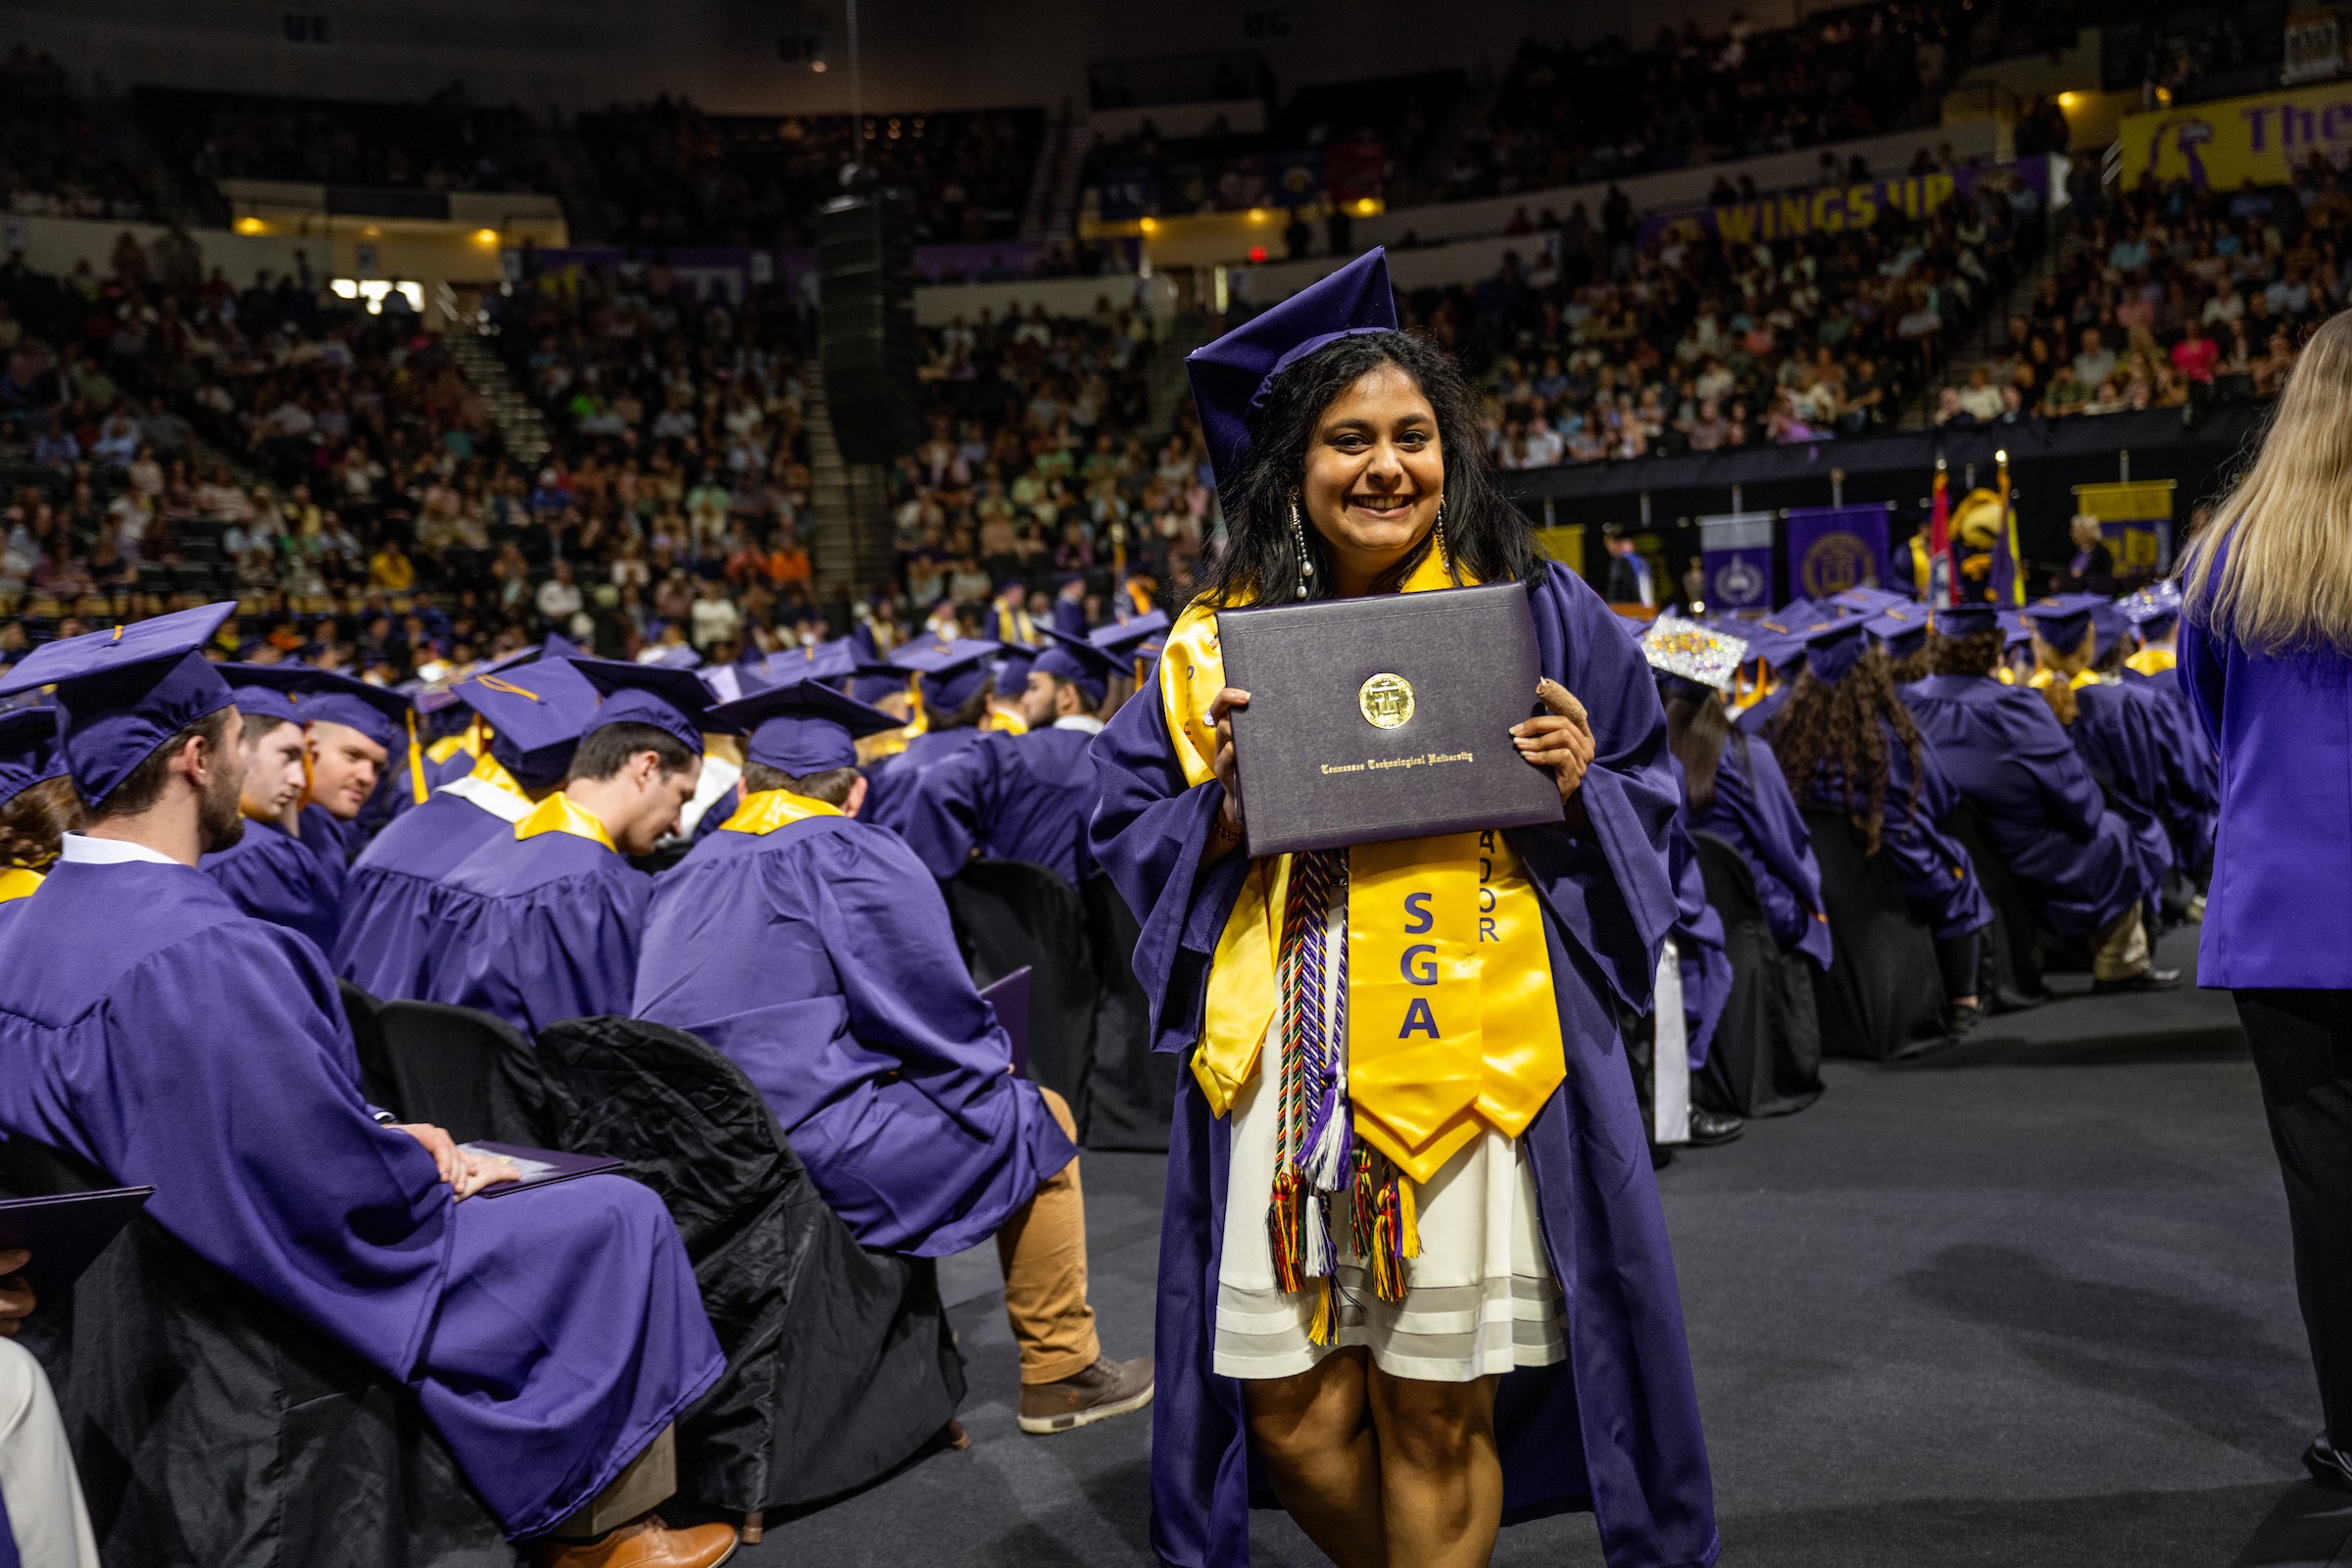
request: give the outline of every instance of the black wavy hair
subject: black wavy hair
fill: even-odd
[[[1289,520],[1292,498],[1301,482],[1307,450],[1326,409],[1364,375],[1385,366],[1396,366],[1413,379],[1435,412],[1445,470],[1443,493],[1445,527],[1449,555],[1481,582],[1536,581],[1546,568],[1526,517],[1501,494],[1489,464],[1475,399],[1448,353],[1419,337],[1396,330],[1343,337],[1292,365],[1277,377],[1250,421],[1250,444],[1240,472],[1225,493],[1227,541],[1205,571],[1202,596],[1212,603],[1283,605],[1298,601],[1302,579],[1309,599],[1330,597],[1334,575],[1319,534],[1310,524],[1304,530],[1314,572],[1304,579]],[[1392,591],[1417,566],[1432,545],[1429,537],[1373,586],[1375,592]]]

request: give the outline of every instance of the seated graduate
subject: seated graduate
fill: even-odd
[[[1735,727],[1721,698],[1732,673],[1752,650],[1726,633],[1693,627],[1688,622],[1663,618],[1643,639],[1643,651],[1656,674],[1666,715],[1669,746],[1681,766],[1686,819],[1692,830],[1708,832],[1728,842],[1747,864],[1772,939],[1783,952],[1801,952],[1822,971],[1829,969],[1833,948],[1821,888],[1821,874],[1809,832],[1769,741]]]
[[[305,733],[291,694],[280,687],[248,683],[245,678],[264,666],[221,665],[241,717],[240,745],[244,774],[239,807],[248,828],[229,850],[206,854],[199,867],[216,879],[246,913],[300,932],[323,950],[334,942],[345,876],[340,840],[322,808],[304,803],[309,777]],[[307,817],[311,841],[302,838]]]
[[[1094,853],[1142,927],[1133,961],[1158,1051],[1190,1054],[1171,1136],[1159,1276],[1158,1358],[1172,1385],[1154,1419],[1152,1544],[1161,1561],[1197,1568],[1242,1561],[1259,1475],[1327,1555],[1346,1563],[1485,1563],[1506,1516],[1592,1508],[1606,1555],[1618,1564],[1708,1564],[1718,1551],[1709,1474],[1669,1248],[1621,1024],[1652,1006],[1662,945],[1679,912],[1668,855],[1679,795],[1648,667],[1596,593],[1543,554],[1487,466],[1475,397],[1445,351],[1398,328],[1384,254],[1375,250],[1193,354],[1187,364],[1230,538],[1170,632],[1153,680],[1111,718],[1093,750],[1104,797],[1093,824]],[[1247,852],[1250,779],[1235,769],[1230,714],[1252,695],[1227,687],[1216,624],[1220,608],[1409,594],[1473,582],[1525,584],[1540,677],[1506,742],[1557,787],[1556,821],[1252,858]],[[1338,986],[1334,943],[1351,956]]]
[[[735,693],[712,693],[728,700],[771,687],[812,681],[838,688],[855,678],[862,664],[852,638],[844,637],[804,649],[779,652],[749,670]],[[714,797],[709,786],[709,774],[720,761],[706,756],[706,779],[696,798],[705,804],[690,832],[696,844],[722,828],[748,794],[739,766],[722,764],[729,775],[725,789]],[[878,684],[890,686],[887,676]]]
[[[1096,778],[1088,748],[1103,723],[1095,715],[1122,662],[1086,642],[1046,628],[1039,632],[1050,643],[1030,663],[1020,702],[1027,731],[1018,735],[992,733],[923,772],[914,784],[900,832],[938,880],[948,881],[974,854],[1045,866],[1076,887],[1094,872],[1086,835],[1096,797]]]
[[[948,1255],[995,1235],[1006,1277],[1006,1312],[1022,1357],[1021,1430],[1062,1432],[1141,1407],[1152,1397],[1152,1361],[1103,1358],[1088,1301],[1083,1208],[1072,1115],[1058,1095],[1011,1074],[1010,1041],[966,975],[938,885],[901,839],[858,819],[869,787],[855,765],[855,737],[891,728],[894,717],[812,681],[755,693],[713,710],[713,720],[747,728],[747,797],[727,824],[658,880],[637,970],[634,1015],[693,1033],[735,1060],[760,1092],[815,1184],[863,1248],[925,1256]]]
[[[1899,689],[1935,671],[1928,644],[1932,613],[1926,606],[1904,601],[1873,613],[1866,623],[1866,630],[1890,662],[1890,678]]]
[[[1994,680],[2003,639],[1993,606],[1968,605],[1938,610],[1935,652],[1939,672],[1901,690],[1941,771],[1982,813],[1994,848],[2041,920],[2059,935],[2084,937],[2094,947],[2094,985],[2101,990],[2144,989],[2150,972],[2142,913],[2161,867],[2150,866],[2131,823],[2108,808],[2098,784],[2039,694]]]
[[[569,663],[606,697],[585,721],[563,785],[463,860],[447,879],[446,919],[433,937],[423,967],[422,999],[489,1011],[530,1035],[555,1020],[628,1012],[651,878],[630,863],[673,832],[699,779],[710,693],[692,670],[578,658]]]
[[[2174,851],[2174,866],[2196,889],[2209,881],[2220,801],[2219,761],[2200,728],[2176,673],[2181,593],[2177,582],[2168,580],[2119,601],[2118,609],[2136,631],[2139,646],[2124,657],[2119,673],[2122,689],[2150,703],[2163,716],[2165,729],[2178,738],[2160,748],[2163,770],[2160,808]]]
[[[1807,669],[1766,732],[1801,807],[1842,812],[1863,837],[1866,856],[1886,855],[1898,877],[1910,914],[1932,931],[1948,1003],[1947,1028],[1955,1036],[1971,1031],[1983,1018],[1976,985],[1983,932],[1994,915],[1965,850],[1938,826],[1959,798],[1894,689],[1886,654],[1869,646],[1860,617],[1810,626]]]
[[[57,737],[58,712],[53,707],[25,707],[0,714],[0,917],[38,888],[58,855],[63,835],[80,826],[81,812]]]
[[[97,1545],[77,1477],[69,1438],[46,1375],[35,1356],[12,1342],[20,1324],[38,1304],[21,1272],[31,1259],[27,1250],[0,1250],[0,1564],[10,1568],[99,1568]]]
[[[1740,732],[1752,736],[1762,735],[1793,688],[1804,667],[1806,653],[1806,627],[1841,617],[1801,598],[1771,615],[1742,628],[1750,657],[1760,667],[1758,686],[1738,708],[1732,719]]]
[[[1028,673],[1042,647],[1034,642],[1004,641],[1001,656],[992,667],[992,686],[988,730],[993,733],[1014,736],[1025,734],[1031,729],[1024,704]]]
[[[1121,662],[1120,672],[1111,679],[1104,699],[1099,707],[1099,715],[1106,723],[1129,698],[1152,685],[1152,672],[1171,624],[1166,612],[1156,610],[1139,610],[1126,619],[1097,628],[1087,635],[1091,645]]]
[[[874,766],[865,816],[871,823],[901,832],[912,808],[913,784],[925,770],[978,742],[984,731],[994,691],[992,666],[1001,645],[990,640],[929,636],[894,652],[889,662],[916,677],[917,710],[903,751]]]
[[[560,787],[569,767],[582,729],[595,712],[600,695],[564,658],[509,662],[461,681],[451,691],[474,716],[469,727],[480,750],[464,771],[446,779],[421,805],[395,817],[354,861],[346,883],[341,923],[330,957],[337,974],[381,1000],[422,1000],[425,995],[425,968],[435,943],[455,916],[447,890],[450,878],[468,857],[520,822],[535,804]]]
[[[66,835],[57,868],[0,932],[0,1132],[62,1150],[123,1183],[157,1188],[146,1213],[195,1252],[408,1388],[481,1499],[514,1539],[559,1537],[547,1550],[552,1568],[609,1564],[616,1542],[652,1547],[639,1560],[707,1568],[733,1548],[731,1528],[668,1532],[645,1515],[667,1490],[669,1425],[724,1368],[676,1228],[654,1193],[618,1176],[587,1177],[491,1202],[457,1201],[502,1175],[502,1166],[458,1149],[439,1128],[384,1125],[362,1100],[354,1043],[324,958],[308,939],[244,914],[196,861],[241,834],[239,717],[224,681],[198,652],[235,608],[222,603],[44,646],[0,680],[0,695],[56,683],[64,752],[89,819],[85,832]]]

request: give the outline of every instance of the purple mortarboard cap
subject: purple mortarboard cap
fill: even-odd
[[[523,654],[535,654],[535,657],[548,659],[575,657],[587,654],[588,650],[561,633],[550,632],[536,650],[524,650]]]
[[[0,678],[0,697],[55,684],[61,747],[78,791],[87,805],[95,808],[155,751],[183,728],[232,704],[229,686],[201,651],[237,607],[229,601],[182,611],[101,632],[51,642],[33,651]]]
[[[2105,659],[2130,630],[2131,623],[2120,607],[2110,601],[2105,601],[2091,608],[2090,616],[2096,639],[2094,650],[2094,662]]]
[[[2004,634],[2004,650],[2029,642],[2032,635],[2032,625],[2022,610],[2005,610],[1997,612],[1998,622]]]
[[[1923,648],[1930,625],[1929,610],[1908,601],[1866,618],[1865,630],[1878,641],[1890,658],[1902,659]]]
[[[1076,686],[1091,706],[1099,707],[1106,698],[1109,679],[1124,671],[1122,659],[1096,646],[1090,641],[1040,627],[1041,635],[1050,640],[1032,662],[1031,669]]]
[[[1240,499],[1232,490],[1248,456],[1250,416],[1263,402],[1272,380],[1291,365],[1342,337],[1398,329],[1384,249],[1378,247],[1186,357],[1188,378],[1214,472],[1228,514],[1236,513]]]
[[[1006,641],[1003,647],[1003,653],[994,667],[996,690],[1000,697],[1016,697],[1026,682],[1027,676],[1044,648]]]
[[[1987,604],[1974,603],[1937,608],[1934,613],[1934,628],[1940,636],[1956,639],[1994,629],[2000,624],[2000,612],[1997,607]]]
[[[244,693],[276,695],[277,705],[265,704],[261,710],[306,725],[317,722],[342,723],[390,752],[406,745],[407,719],[413,706],[409,697],[391,688],[375,686],[348,675],[296,662],[271,665],[220,665],[237,695],[241,713],[247,711]]]
[[[1804,627],[1819,621],[1836,618],[1835,607],[1817,603],[1809,598],[1800,597],[1791,601],[1764,619],[1764,623],[1776,631],[1800,632]]]
[[[2138,628],[2143,638],[2162,636],[2179,618],[2182,602],[2180,586],[2176,580],[2166,579],[2116,600],[2116,606],[2127,621]]]
[[[646,723],[669,733],[699,757],[704,749],[703,733],[723,731],[724,726],[711,722],[712,693],[694,671],[662,665],[577,658],[568,662],[606,697],[583,731],[584,735],[616,722]]]
[[[494,759],[519,783],[534,790],[558,784],[569,767],[576,745],[597,712],[600,692],[564,659],[505,660],[498,668],[480,670],[452,686],[453,693],[491,728],[490,750]]]
[[[4,807],[24,790],[69,772],[58,738],[59,710],[47,706],[24,707],[0,715],[0,807]]]
[[[1745,659],[1758,662],[1787,678],[1803,666],[1806,657],[1806,644],[1802,630],[1777,627],[1770,621],[1741,622],[1735,630],[1746,641]]]
[[[298,711],[286,678],[293,671],[307,666],[277,664],[260,665],[230,662],[215,666],[229,684],[232,699],[244,719],[264,717],[299,724],[306,721]]]
[[[853,639],[845,636],[808,647],[783,650],[768,656],[754,666],[756,679],[766,685],[780,685],[808,680],[832,684],[856,674],[861,662]]]
[[[690,646],[682,644],[658,649],[650,658],[643,661],[644,666],[685,671],[691,671],[701,666],[703,661],[699,653]]]
[[[900,668],[923,675],[925,706],[933,713],[953,712],[970,699],[991,677],[990,663],[1004,645],[989,639],[961,638],[947,640],[933,636],[894,651],[890,662]]]
[[[2110,606],[2104,596],[2079,593],[2046,597],[2026,607],[2025,612],[2034,630],[2043,640],[2062,653],[2070,653],[2079,648],[2091,626],[2094,611]]]
[[[856,765],[856,739],[901,727],[902,720],[813,679],[800,679],[754,693],[710,710],[714,720],[747,733],[746,760],[776,769],[796,778]]]
[[[1870,647],[1865,635],[1865,622],[1862,616],[1849,616],[1842,619],[1816,623],[1807,629],[1806,638],[1809,670],[1815,679],[1828,686],[1836,686]]]
[[[1830,598],[1827,605],[1834,612],[1875,614],[1893,607],[1910,605],[1915,602],[1908,595],[1878,588],[1858,587],[1838,592]]]
[[[1156,643],[1163,638],[1171,623],[1165,612],[1154,610],[1130,619],[1099,627],[1089,634],[1088,640],[1097,648],[1115,657],[1135,657],[1140,654],[1156,653]]]
[[[862,703],[873,705],[906,691],[911,672],[904,670],[893,664],[861,662],[849,685],[850,694]]]

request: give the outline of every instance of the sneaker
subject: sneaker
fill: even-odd
[[[1154,1392],[1153,1362],[1149,1356],[1126,1361],[1102,1358],[1075,1376],[1054,1383],[1023,1386],[1017,1418],[1020,1430],[1033,1436],[1062,1433],[1144,1408],[1152,1402]]]

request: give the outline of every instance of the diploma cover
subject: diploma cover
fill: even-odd
[[[486,1141],[460,1144],[461,1149],[502,1159],[515,1166],[520,1173],[517,1180],[481,1189],[474,1196],[482,1198],[500,1197],[584,1176],[621,1172],[624,1163],[619,1158],[563,1152]]]
[[[1220,612],[1216,630],[1228,685],[1250,692],[1250,705],[1233,713],[1234,746],[1250,857],[1561,820],[1562,808],[1554,776],[1520,758],[1508,730],[1540,710],[1534,629],[1525,585],[1506,583]]]
[[[88,1267],[145,1203],[155,1191],[150,1185],[50,1196],[0,1200],[0,1250],[28,1250],[32,1257],[23,1273],[36,1299],[57,1298]]]

